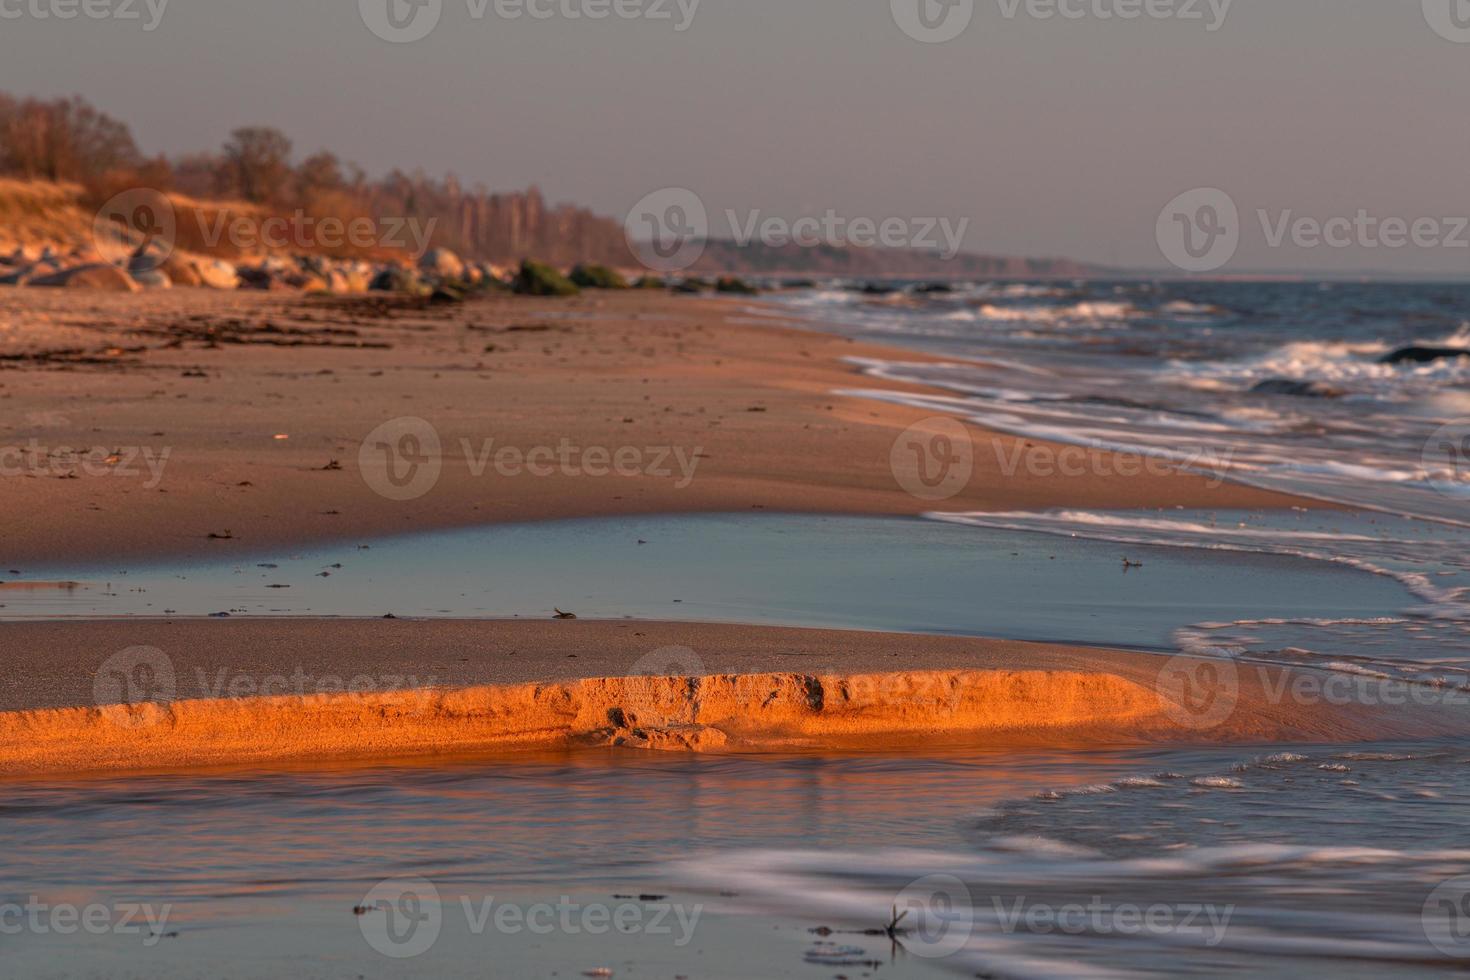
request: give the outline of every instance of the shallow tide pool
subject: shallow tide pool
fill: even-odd
[[[584,520],[470,529],[297,550],[210,563],[28,569],[10,581],[74,581],[75,587],[0,590],[0,618],[156,616],[250,616],[546,618],[559,608],[587,619],[635,618],[959,634],[1162,650],[1173,648],[1173,632],[1196,621],[1392,615],[1415,600],[1393,579],[1297,557],[1134,545],[997,528],[972,528],[926,520],[782,515],[716,515]]]

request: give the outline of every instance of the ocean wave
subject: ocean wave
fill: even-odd
[[[1411,363],[1389,364],[1381,360],[1394,349],[1384,342],[1351,342],[1314,340],[1291,342],[1254,357],[1231,361],[1169,361],[1159,372],[1160,379],[1206,390],[1230,390],[1249,391],[1262,383],[1274,381],[1315,382],[1341,395],[1369,396],[1384,401],[1406,401],[1423,397],[1447,386],[1470,382],[1470,359],[1447,358],[1425,364]],[[1434,342],[1433,346],[1464,346],[1470,343],[1470,335],[1463,330],[1451,337]]]

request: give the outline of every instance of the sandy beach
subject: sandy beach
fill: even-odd
[[[502,297],[444,306],[394,298],[351,299],[181,291],[120,296],[25,292],[3,296],[7,316],[46,326],[8,334],[0,396],[34,451],[20,476],[0,482],[7,510],[26,517],[8,530],[0,563],[23,574],[32,562],[87,564],[244,555],[295,544],[511,521],[632,514],[763,510],[911,516],[936,505],[904,490],[891,461],[895,439],[930,412],[841,394],[838,389],[907,389],[862,377],[850,358],[926,359],[799,328],[739,300],[611,293],[560,301]],[[696,750],[849,745],[940,730],[1021,740],[1198,740],[1200,730],[1170,719],[1156,656],[993,641],[704,625],[594,623],[186,620],[4,624],[0,643],[18,669],[0,687],[7,735],[0,766],[16,773],[367,757],[599,741]],[[974,429],[974,476],[944,510],[1142,507],[1283,508],[1300,500],[1188,474],[1101,468],[1078,477],[1004,461],[1062,448]],[[1212,740],[1368,737],[1440,724],[1381,712],[1291,711],[1267,702],[1257,681]],[[358,464],[363,440],[373,429],[404,415],[428,421],[443,445],[443,472],[426,493],[396,500]],[[180,703],[144,724],[119,727],[99,714],[98,664],[115,651],[142,647],[166,652]],[[564,466],[543,474],[474,466],[479,453],[566,445],[665,453],[688,468],[596,477]],[[366,699],[260,685],[258,678],[376,678]],[[876,691],[860,709],[798,705],[812,688]],[[741,677],[722,700],[687,696],[690,676]],[[647,665],[649,653],[671,647],[696,651],[697,664]],[[915,690],[965,691],[956,703],[914,707]],[[631,705],[642,707],[644,721],[608,723]],[[798,704],[787,714],[763,711],[771,699]],[[223,689],[209,678],[243,678],[245,687]],[[84,460],[67,450],[100,447]]]
[[[833,394],[844,388],[919,390],[862,377],[848,358],[927,359],[751,317],[749,300],[613,292],[561,300],[503,297],[443,307],[412,300],[178,290],[124,295],[17,289],[0,295],[0,406],[17,424],[11,441],[28,455],[7,458],[0,505],[16,516],[0,545],[0,572],[40,563],[101,564],[160,556],[243,555],[285,545],[502,522],[603,515],[757,510],[868,514],[1079,507],[1281,508],[1304,501],[1121,459],[1065,476],[1055,464],[1060,447],[972,429],[974,473],[961,493],[939,505],[909,494],[897,481],[890,459],[899,434],[934,412]],[[357,462],[363,439],[401,416],[426,420],[438,432],[445,465],[432,489],[413,500],[388,500],[364,481]],[[521,454],[565,446],[584,451],[635,452],[632,474],[595,478],[561,465],[545,476],[495,467],[492,454],[507,447]],[[67,449],[93,453],[83,466]]]

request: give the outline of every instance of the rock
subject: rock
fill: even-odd
[[[1379,363],[1393,365],[1408,363],[1425,364],[1444,359],[1451,359],[1470,356],[1470,348],[1427,347],[1415,345],[1399,349],[1381,359]]]
[[[738,277],[722,277],[716,283],[715,290],[719,293],[750,296],[758,294],[759,291]]]
[[[1340,398],[1346,393],[1341,390],[1320,382],[1285,379],[1270,379],[1259,383],[1251,389],[1251,393],[1297,397]]]
[[[373,269],[365,263],[354,263],[339,271],[346,282],[346,292],[353,294],[366,293],[372,284]]]
[[[593,264],[575,266],[569,278],[577,287],[592,289],[628,289],[629,285],[626,279],[618,272],[606,266]]]
[[[139,292],[142,288],[128,273],[119,267],[103,263],[97,263],[73,268],[31,279],[27,284],[40,287],[85,288],[113,292]]]
[[[204,287],[221,290],[233,290],[238,288],[240,283],[238,271],[232,263],[221,259],[209,259],[201,258],[190,263]]]
[[[173,285],[172,278],[159,268],[142,269],[136,273],[130,273],[135,282],[147,289],[171,289]]]
[[[431,248],[419,259],[418,268],[424,274],[445,281],[456,281],[465,279],[466,268],[465,263],[453,252],[445,248]]]
[[[299,274],[285,277],[286,284],[292,288],[311,293],[324,293],[330,291],[329,283],[326,277],[310,274]]]
[[[523,261],[513,287],[515,292],[523,295],[546,296],[568,296],[577,295],[581,289],[551,266],[528,259]]]
[[[169,254],[159,266],[159,270],[166,274],[175,286],[184,287],[198,287],[203,285],[203,280],[193,260],[185,254],[176,251]]]
[[[171,288],[173,281],[163,269],[166,257],[150,250],[144,245],[134,252],[127,262],[126,270],[133,279],[146,288]]]
[[[373,291],[416,293],[422,291],[422,285],[416,273],[412,270],[398,266],[389,266],[378,271],[371,281],[369,288]]]
[[[237,271],[240,288],[267,291],[277,291],[292,288],[280,271],[272,269],[263,264],[259,266],[240,267]]]

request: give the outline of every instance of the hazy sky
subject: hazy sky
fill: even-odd
[[[444,0],[438,26],[422,41],[389,44],[367,29],[357,0],[170,0],[154,31],[146,0],[86,0],[137,9],[140,20],[36,17],[64,0],[0,0],[0,88],[16,94],[81,94],[130,123],[142,147],[172,153],[215,147],[239,124],[268,123],[285,130],[301,153],[327,147],[375,172],[420,166],[505,190],[538,183],[552,199],[578,202],[620,218],[650,190],[680,184],[700,194],[721,233],[725,208],[791,219],[832,209],[843,217],[969,219],[968,249],[1071,257],[1117,265],[1164,267],[1155,227],[1164,204],[1195,186],[1225,189],[1241,210],[1241,245],[1230,268],[1358,268],[1470,274],[1470,235],[1445,222],[1439,233],[1467,247],[1410,244],[1400,249],[1271,247],[1256,210],[1297,215],[1417,219],[1468,216],[1470,45],[1439,36],[1422,6],[1442,3],[1447,33],[1452,0],[1235,0],[1218,29],[1208,0],[1060,0],[1083,17],[1038,19],[1019,0],[976,0],[968,29],[945,44],[919,43],[900,30],[889,0],[702,0],[685,32],[677,0],[666,0],[672,19],[508,19],[470,11],[480,0]],[[1197,9],[1202,19],[1100,19],[1130,5]],[[593,0],[529,0],[581,8]]]

